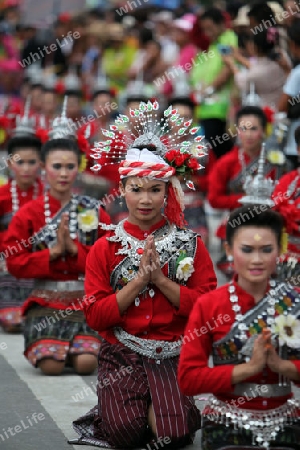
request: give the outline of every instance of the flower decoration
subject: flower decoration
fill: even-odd
[[[175,168],[176,172],[176,175],[183,175],[192,174],[198,170],[202,168],[202,167],[198,162],[196,158],[189,153],[185,153],[179,150],[173,150],[168,151],[165,155],[165,159],[170,166]]]
[[[181,250],[177,259],[176,264],[176,278],[181,281],[187,281],[194,271],[193,260],[194,259],[190,257],[186,257],[186,251]]]
[[[83,153],[80,158],[80,162],[78,170],[80,174],[81,173],[84,172],[84,171],[87,167],[88,161],[85,155]]]
[[[279,340],[279,345],[281,346],[286,345],[291,348],[299,348],[300,344],[300,321],[293,315],[290,314],[286,315],[280,315],[276,317],[272,326],[272,330],[274,334],[278,336]]]
[[[77,218],[78,224],[78,228],[84,232],[89,232],[98,228],[99,220],[98,221],[98,216],[96,210],[92,209],[88,209],[90,210],[85,210],[79,213],[78,212]]]
[[[267,158],[271,164],[278,165],[282,165],[285,163],[286,159],[285,155],[281,151],[277,150],[270,150],[267,155]]]

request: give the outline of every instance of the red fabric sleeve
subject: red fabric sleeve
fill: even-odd
[[[122,320],[116,298],[116,295],[110,285],[110,268],[108,262],[110,259],[110,254],[109,243],[105,238],[101,238],[93,247],[90,252],[86,261],[85,282],[85,291],[88,298],[93,298],[95,301],[83,305],[87,323],[91,328],[100,332],[120,324]]]
[[[211,368],[207,365],[212,348],[213,337],[209,327],[214,328],[211,320],[216,299],[215,295],[206,294],[197,300],[189,319],[186,329],[180,356],[178,371],[178,379],[180,388],[183,393],[190,396],[210,392],[215,394],[227,392],[233,389],[231,381],[232,373],[234,365],[224,365]],[[206,317],[205,309],[208,313]]]
[[[221,157],[216,163],[209,176],[208,196],[208,200],[210,204],[213,208],[224,209],[234,209],[239,207],[242,205],[237,201],[245,194],[227,194],[227,187],[230,180],[232,176],[233,169],[231,160],[227,158]]]
[[[215,289],[217,285],[217,281],[212,262],[209,254],[202,240],[198,236],[197,241],[197,249],[194,264],[195,271],[188,280],[188,286],[180,286],[180,306],[178,310],[176,310],[175,315],[179,315],[187,318],[190,314],[198,296]]]

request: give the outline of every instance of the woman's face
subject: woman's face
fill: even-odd
[[[239,120],[238,127],[239,139],[241,143],[241,148],[245,151],[250,154],[259,152],[264,138],[264,130],[258,117],[251,115],[242,116]]]
[[[45,167],[46,177],[48,182],[50,186],[50,194],[55,196],[55,194],[59,195],[59,196],[71,191],[72,186],[76,179],[78,172],[78,158],[76,154],[72,151],[68,150],[59,149],[57,150],[50,151],[46,157]]]
[[[12,158],[10,161],[10,167],[13,172],[18,186],[22,189],[26,189],[30,187],[34,183],[38,176],[39,171],[41,167],[41,163],[40,159],[39,152],[33,148],[23,149],[20,148],[15,154],[19,156],[19,158]]]
[[[159,221],[162,216],[161,210],[164,204],[164,199],[166,191],[166,183],[162,181],[152,180],[146,178],[130,177],[126,180],[125,189],[120,182],[120,189],[124,196],[129,213],[128,220],[132,223],[141,226],[146,226],[150,227]]]
[[[238,275],[238,283],[246,290],[251,292],[251,288],[260,284],[265,285],[270,276],[275,272],[276,266],[276,259],[279,255],[279,248],[275,233],[269,228],[250,226],[245,226],[238,229],[234,235],[232,245],[227,247],[227,254],[233,255],[233,262],[235,271]]]

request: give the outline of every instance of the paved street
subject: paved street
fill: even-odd
[[[89,449],[95,448],[88,446],[72,446],[67,443],[67,438],[77,437],[71,426],[72,420],[82,415],[95,405],[97,400],[95,392],[96,380],[96,374],[92,376],[81,377],[67,371],[60,377],[46,377],[40,374],[38,370],[33,369],[22,355],[23,349],[23,335],[8,335],[0,331],[0,396],[1,400],[0,415],[0,450],[68,450],[84,448]],[[198,432],[194,445],[187,448],[194,449],[199,449],[200,436]],[[210,227],[212,236],[217,221],[211,216],[210,221]],[[212,254],[216,257],[216,241],[212,238],[211,243]],[[223,283],[221,277],[219,282]]]

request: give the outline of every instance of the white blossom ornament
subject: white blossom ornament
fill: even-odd
[[[276,317],[273,324],[271,328],[273,333],[277,335],[279,339],[279,345],[281,346],[286,345],[291,348],[300,348],[300,321],[293,315],[289,314],[287,315],[280,315]]]
[[[99,221],[98,218],[96,211],[93,209],[89,210],[86,210],[82,212],[77,215],[78,227],[78,228],[84,232],[89,232],[98,228]]]
[[[181,281],[182,280],[187,281],[188,279],[192,274],[194,272],[193,259],[192,257],[186,257],[182,259],[181,259],[178,264],[176,274],[176,278]]]

